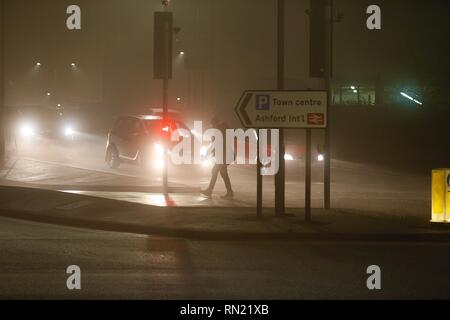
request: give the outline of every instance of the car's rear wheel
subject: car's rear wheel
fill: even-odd
[[[106,154],[106,161],[109,167],[113,169],[117,169],[119,167],[120,163],[119,155],[116,148],[112,147],[108,147]]]

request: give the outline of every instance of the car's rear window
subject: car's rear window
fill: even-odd
[[[161,120],[157,119],[159,120],[144,120],[144,122],[145,126],[149,133],[150,132],[154,132],[158,130],[161,124]]]

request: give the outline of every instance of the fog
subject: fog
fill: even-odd
[[[11,110],[31,105],[52,108],[60,104],[67,109],[73,108],[78,114],[80,130],[104,140],[118,114],[147,114],[151,108],[161,108],[162,82],[153,78],[153,11],[161,9],[160,0],[81,0],[77,3],[82,9],[82,31],[70,31],[65,27],[66,9],[70,1],[48,0],[6,0],[5,45],[6,57],[5,84],[6,106]],[[396,87],[418,87],[425,102],[423,108],[400,104],[386,105],[379,103],[372,107],[332,106],[331,126],[334,156],[343,159],[427,170],[434,166],[443,165],[449,160],[448,143],[444,130],[449,108],[448,80],[449,60],[447,56],[449,49],[448,33],[449,27],[447,1],[381,1],[383,29],[372,33],[365,26],[365,10],[371,1],[335,0],[335,12],[344,18],[334,26],[334,59],[333,82],[369,82]],[[276,1],[242,0],[184,0],[172,1],[171,9],[174,13],[174,25],[181,29],[174,37],[174,73],[169,85],[169,108],[179,110],[188,124],[196,120],[209,121],[213,115],[219,115],[232,126],[241,126],[233,110],[243,91],[249,89],[274,89],[276,85]],[[308,1],[286,0],[285,90],[323,89],[323,80],[309,78],[309,40]],[[303,145],[304,134],[302,130],[288,130],[287,140]],[[322,132],[314,131],[314,144],[322,143]],[[387,132],[393,139],[386,139]]]

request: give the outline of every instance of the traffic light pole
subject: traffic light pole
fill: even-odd
[[[163,123],[165,126],[168,122],[168,92],[169,76],[170,56],[169,49],[169,45],[171,34],[170,26],[167,20],[164,23],[164,65],[163,92]],[[164,161],[162,178],[163,186],[163,190],[166,195],[168,192],[168,164],[169,160],[168,151],[169,144],[166,138],[164,145]],[[172,133],[169,127],[169,135]],[[166,11],[167,9],[167,5],[165,5]]]
[[[285,214],[285,161],[284,156],[285,152],[284,135],[284,129],[280,129],[279,132],[279,170],[275,177],[275,215],[281,215]],[[277,48],[277,90],[284,90],[284,48],[285,44],[284,33],[284,8],[285,10],[284,0],[277,0],[277,9],[278,13],[277,24],[277,42],[278,40]]]
[[[325,71],[325,85],[327,93],[327,106],[328,110],[327,115],[327,127],[325,130],[325,148],[324,153],[325,157],[324,166],[324,209],[331,209],[331,150],[330,131],[331,105],[332,101],[331,97],[331,93],[332,61],[333,33],[333,0],[328,0],[325,6]]]

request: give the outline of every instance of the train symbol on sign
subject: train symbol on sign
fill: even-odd
[[[324,123],[324,114],[322,113],[308,113],[307,116],[307,124],[310,125],[323,125]]]
[[[270,110],[270,95],[265,94],[263,95],[257,95],[255,96],[256,102],[256,110],[266,110],[266,111]]]

